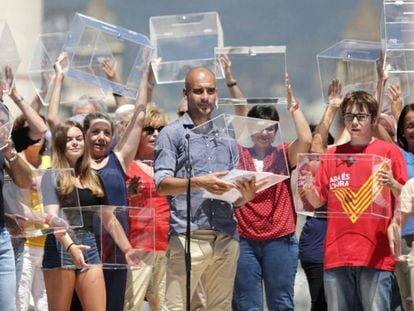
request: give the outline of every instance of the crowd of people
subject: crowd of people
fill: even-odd
[[[118,108],[113,117],[106,113],[104,103],[84,94],[73,108],[73,117],[61,120],[59,105],[65,74],[61,64],[66,62],[66,53],[61,53],[56,61],[52,93],[45,117],[23,99],[13,85],[8,85],[10,97],[22,112],[14,123],[11,138],[0,152],[1,176],[0,233],[0,310],[28,310],[31,299],[35,310],[140,310],[145,300],[155,310],[263,310],[265,303],[269,310],[294,310],[294,285],[299,262],[305,271],[311,298],[311,310],[395,310],[399,306],[405,310],[413,310],[410,254],[414,230],[412,206],[414,167],[414,104],[403,105],[401,91],[397,85],[390,85],[386,92],[392,115],[382,115],[382,99],[388,75],[379,69],[377,93],[373,95],[359,89],[342,95],[341,81],[331,80],[328,92],[329,101],[318,125],[309,125],[301,106],[294,96],[288,75],[286,79],[287,108],[294,124],[295,137],[293,141],[274,146],[279,127],[272,125],[251,134],[249,148],[218,133],[211,121],[218,100],[215,74],[205,67],[191,68],[186,75],[182,102],[177,104],[177,119],[170,123],[166,113],[150,102],[155,80],[151,72],[145,73],[134,105],[118,94],[113,95]],[[385,163],[377,168],[354,160],[340,162],[320,161],[320,166],[297,172],[298,154],[333,155],[345,154],[374,155],[381,157]],[[234,106],[234,115],[277,123],[280,116],[275,106],[239,104]],[[293,176],[262,190],[265,181],[249,176],[230,181],[221,178],[234,169]],[[243,99],[242,87],[233,75],[231,60],[223,54],[225,79],[231,98]],[[316,215],[307,217],[299,241],[296,236],[295,195],[301,198]],[[26,208],[42,215],[41,219],[30,219],[29,214],[13,214],[13,206],[19,200],[13,188],[25,192],[27,197]],[[79,206],[83,226],[71,226],[62,216],[61,209]],[[138,221],[140,210],[133,207],[152,209],[153,240],[141,238],[147,234],[149,223]],[[37,228],[50,228],[35,237],[24,237],[24,225],[35,221]],[[328,132],[338,112],[342,123],[342,133],[334,138]],[[388,217],[362,217],[371,212],[366,206],[380,207]],[[116,75],[109,60],[102,63],[108,79],[116,81]],[[40,188],[48,191],[39,193],[33,171],[45,169]],[[296,184],[297,174],[312,175],[311,181]],[[332,186],[331,179],[339,174],[346,177],[346,182]],[[230,201],[224,194],[235,188],[240,196]],[[346,218],[348,205],[363,211]],[[9,67],[6,72],[9,81],[14,81]],[[0,85],[0,98],[2,103],[4,85]],[[214,197],[205,197],[206,191]]]

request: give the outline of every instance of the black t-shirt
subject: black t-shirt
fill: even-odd
[[[91,189],[83,188],[76,188],[77,191],[73,191],[67,195],[59,195],[56,188],[56,174],[52,168],[43,176],[41,184],[43,200],[43,203],[46,210],[48,205],[54,205],[58,204],[60,208],[60,217],[64,218],[69,224],[71,226],[82,226],[83,230],[93,231],[93,215],[95,214],[96,208],[85,208],[89,206],[107,205],[107,197],[101,179],[99,178],[104,193],[104,197],[98,197],[92,193]],[[84,207],[80,212],[79,206]]]
[[[29,136],[29,127],[24,127],[12,130],[11,137],[14,144],[14,146],[17,152],[20,152],[26,149],[31,145],[32,145],[36,143],[41,139],[37,140],[32,140]]]

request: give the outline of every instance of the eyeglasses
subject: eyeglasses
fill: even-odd
[[[143,132],[144,131],[149,135],[153,135],[156,129],[158,132],[158,133],[165,127],[163,126],[158,127],[156,128],[151,126],[147,126],[143,128]]]
[[[360,113],[356,114],[350,113],[345,113],[343,116],[344,121],[349,122],[351,122],[355,119],[353,118],[357,118],[357,121],[361,122],[364,121],[368,120],[368,119],[370,116],[370,114]]]

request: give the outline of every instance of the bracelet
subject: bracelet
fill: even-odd
[[[148,81],[147,86],[149,89],[153,89],[155,85],[154,83]]]
[[[227,87],[229,87],[229,88],[233,87],[237,85],[237,81],[235,79],[233,82],[227,83]]]
[[[10,158],[7,158],[6,156],[6,158],[8,162],[12,162],[18,159],[18,153],[14,152]]]
[[[21,96],[20,96],[16,98],[15,102],[18,104],[20,104],[23,100],[24,102],[24,98]]]
[[[291,112],[293,112],[297,110],[300,106],[298,101],[296,101],[288,110]]]
[[[130,245],[126,247],[123,251],[125,255],[132,249],[132,246]]]
[[[113,96],[116,97],[122,97],[122,95],[116,93],[112,93]]]
[[[54,216],[55,215],[53,215],[49,213],[47,213],[45,217],[44,222],[45,224],[50,225],[51,221]]]
[[[75,244],[77,243],[73,242],[66,248],[66,252],[69,252],[70,248],[74,245],[77,245]]]

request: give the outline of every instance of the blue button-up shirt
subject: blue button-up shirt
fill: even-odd
[[[187,113],[163,129],[157,139],[155,146],[155,161],[154,176],[157,187],[165,177],[187,178],[187,172],[186,167],[188,155],[188,147],[190,147],[190,160],[192,168],[192,176],[200,176],[215,172],[233,169],[238,159],[237,143],[211,125],[201,132],[192,130],[195,125]],[[191,192],[191,231],[208,229],[224,233],[238,239],[237,223],[230,203],[220,200],[203,198],[204,189],[199,189]],[[170,236],[186,232],[187,205],[185,193],[179,195],[167,197],[170,205]],[[186,138],[187,133],[189,138]]]

